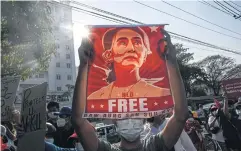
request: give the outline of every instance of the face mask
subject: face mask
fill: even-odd
[[[54,139],[52,138],[46,138],[45,141],[53,144],[54,143]]]
[[[116,122],[117,124],[117,132],[124,138],[128,141],[131,142],[135,141],[139,136],[140,138],[140,133],[144,130],[144,126],[143,121],[142,119],[127,119],[123,120],[120,120]]]
[[[215,117],[217,115],[217,111],[212,111],[212,113]]]
[[[75,146],[76,150],[80,151],[84,151],[83,147],[82,147],[81,143],[76,143]]]
[[[56,115],[54,115],[54,112],[49,112],[48,115],[51,119],[57,119],[59,117]]]
[[[60,127],[64,127],[66,123],[65,119],[60,118],[60,119],[57,120],[57,126]]]

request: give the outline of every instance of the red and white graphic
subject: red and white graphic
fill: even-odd
[[[90,29],[91,34],[90,38],[94,45],[95,57],[88,72],[87,102],[84,117],[89,118],[98,116],[100,118],[125,118],[130,115],[133,118],[148,118],[167,111],[173,107],[173,103],[169,83],[165,60],[160,56],[164,51],[164,44],[163,35],[160,30],[165,26],[162,25],[157,26],[92,26]],[[112,115],[118,115],[117,117]]]

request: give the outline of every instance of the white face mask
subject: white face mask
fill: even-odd
[[[64,127],[66,123],[65,119],[61,118],[60,117],[57,121],[57,126],[60,127]]]
[[[54,115],[54,112],[49,112],[48,115],[51,119],[57,119],[59,117],[56,115]]]
[[[46,138],[45,141],[53,144],[54,143],[54,139],[52,138]]]
[[[75,146],[76,150],[80,151],[84,151],[83,147],[82,147],[81,143],[76,143]]]
[[[135,141],[138,137],[140,137],[141,132],[144,130],[144,126],[143,121],[142,119],[127,119],[123,120],[120,120],[116,122],[117,124],[117,132],[124,138],[128,141],[131,142]]]

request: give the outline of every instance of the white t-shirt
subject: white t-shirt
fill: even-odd
[[[181,135],[180,136],[180,137],[177,142],[174,146],[175,151],[196,151],[196,149],[192,142],[190,138],[185,131],[182,131]],[[170,119],[168,118],[166,118],[164,122],[162,124],[158,129],[152,126],[151,125],[149,133],[146,135],[145,139],[150,137],[151,136],[156,134],[163,130],[166,125],[168,120]]]
[[[223,134],[223,130],[220,128],[219,132],[215,134],[212,134],[212,139],[213,139],[220,142],[225,142],[225,140]],[[216,117],[212,116],[210,116],[208,120],[208,124],[210,127],[210,124],[214,121]],[[214,127],[220,127],[220,126],[218,122],[218,120],[216,120],[214,124]]]

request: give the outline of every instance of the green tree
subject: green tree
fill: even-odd
[[[193,53],[189,53],[187,52],[189,48],[184,48],[182,44],[176,44],[173,46],[175,46],[177,53],[177,60],[179,65],[179,69],[183,80],[187,96],[191,96],[192,95],[193,83],[195,82],[196,78],[203,74],[204,74],[199,67],[192,64],[190,64],[190,61],[194,59],[193,57]]]
[[[54,37],[53,39],[51,24],[52,26],[51,9],[46,1],[2,1],[1,4],[1,15],[2,13],[1,22],[1,72],[2,76],[21,75],[23,80],[29,77],[29,75],[38,73],[42,71],[46,71],[48,67],[51,56],[55,51]]]
[[[240,68],[238,71],[238,67],[240,67],[240,65],[235,65],[234,60],[231,58],[219,55],[212,55],[214,56],[209,56],[205,58],[197,63],[198,66],[201,67],[202,71],[206,73],[201,76],[197,80],[196,79],[197,83],[206,85],[209,88],[213,91],[214,95],[218,96],[220,92],[221,88],[221,81],[226,77],[229,75],[231,75],[240,72]]]

